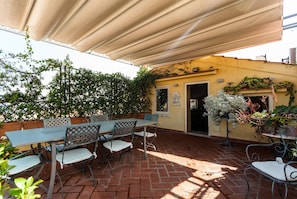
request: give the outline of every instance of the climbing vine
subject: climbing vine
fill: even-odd
[[[222,89],[226,92],[230,92],[234,94],[235,94],[242,90],[247,90],[252,89],[250,90],[269,89],[273,89],[276,93],[278,89],[285,88],[287,89],[287,95],[289,95],[289,101],[288,105],[291,106],[295,99],[295,95],[296,91],[294,88],[294,84],[291,82],[287,81],[277,82],[273,82],[271,78],[247,77],[245,77],[236,85],[229,84]]]

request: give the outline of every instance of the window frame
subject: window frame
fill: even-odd
[[[264,93],[260,93],[252,94],[254,93],[250,93],[248,94],[244,94],[243,97],[247,100],[248,97],[253,98],[260,97],[258,98],[265,96],[267,97],[267,103],[268,101],[267,107],[268,109],[264,111],[266,111],[268,112],[273,110],[274,103],[273,96],[270,94]],[[260,112],[264,110],[258,110],[258,112]]]
[[[157,114],[169,114],[169,106],[170,102],[168,101],[170,101],[169,94],[169,86],[160,86],[162,87],[157,87],[155,90],[155,109]],[[164,90],[166,89],[167,91],[167,111],[162,111],[158,110],[158,106],[157,108],[158,102],[157,98],[158,96],[158,90]]]

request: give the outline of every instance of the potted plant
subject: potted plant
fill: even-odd
[[[247,108],[247,104],[243,96],[241,95],[234,95],[228,94],[222,90],[218,91],[217,96],[207,96],[204,100],[205,103],[204,106],[207,112],[203,115],[211,117],[210,118],[213,120],[216,125],[220,125],[223,119],[224,120],[226,121],[226,140],[221,144],[231,147],[231,143],[229,140],[229,132],[228,123],[231,122],[233,128],[237,127],[238,120],[237,120],[239,111],[240,112],[244,112]]]
[[[269,128],[270,128],[273,133],[282,133],[290,135],[297,136],[295,132],[296,132],[297,120],[297,105],[290,106],[280,105],[281,106],[276,106],[275,108],[269,115],[265,120],[265,121],[264,125]]]
[[[237,121],[239,111],[244,111],[247,109],[247,105],[246,101],[242,95],[236,95],[228,94],[222,90],[218,91],[217,96],[207,96],[204,100],[205,103],[204,106],[207,112],[203,115],[211,117],[210,118],[213,120],[216,125],[220,125],[221,121],[225,119],[225,120],[232,123],[232,127],[235,128],[237,127],[238,119]]]

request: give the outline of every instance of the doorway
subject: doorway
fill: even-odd
[[[187,132],[196,133],[194,134],[208,135],[208,119],[207,115],[205,118],[204,114],[206,111],[204,107],[204,103],[203,99],[208,95],[208,84],[206,83],[197,83],[199,84],[195,84],[187,85]]]

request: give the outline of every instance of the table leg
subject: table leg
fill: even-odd
[[[147,152],[146,139],[146,134],[147,128],[145,125],[144,130],[144,139],[143,143],[144,151],[144,159],[148,158],[147,157]]]
[[[57,143],[53,142],[51,144],[51,168],[50,181],[47,195],[47,199],[51,199],[52,197],[54,186],[56,171],[56,144]]]

